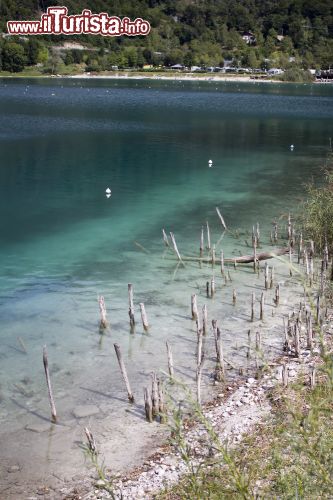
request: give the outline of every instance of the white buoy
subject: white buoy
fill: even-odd
[[[105,192],[107,192],[105,193],[111,195],[111,189],[109,188],[107,188]]]
[[[294,150],[294,146],[292,143],[290,146],[290,150],[293,151]]]
[[[105,195],[107,196],[105,197],[110,198],[111,197],[111,193],[109,193]]]
[[[212,167],[213,162],[211,161],[213,160],[209,160],[208,163],[209,167]]]

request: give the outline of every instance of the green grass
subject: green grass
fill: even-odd
[[[238,447],[232,450],[224,449],[219,463],[212,464],[208,461],[196,470],[189,468],[190,473],[172,489],[156,497],[166,499],[252,499],[256,498],[311,499],[332,499],[333,482],[333,363],[331,354],[323,354],[318,375],[319,382],[314,389],[310,389],[307,378],[301,377],[292,385],[285,389],[280,386],[273,389],[270,396],[273,411],[269,420],[259,425],[250,436],[246,437]]]

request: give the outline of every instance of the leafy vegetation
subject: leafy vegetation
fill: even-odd
[[[318,187],[312,182],[307,187],[307,198],[303,206],[301,218],[301,222],[307,237],[315,242],[315,245],[318,250],[322,250],[327,242],[329,248],[332,248],[333,244],[333,170],[331,169],[326,170],[324,184]]]
[[[207,422],[206,426],[210,441],[206,445],[220,452],[220,459],[208,460],[199,467],[192,464],[184,445],[182,449],[182,458],[186,455],[190,473],[172,489],[156,497],[166,500],[207,498],[212,499],[231,499],[280,498],[287,499],[304,498],[331,498],[333,486],[333,358],[322,346],[321,365],[317,376],[318,384],[311,390],[306,376],[299,376],[298,380],[286,389],[279,386],[272,389],[270,396],[273,413],[269,420],[259,425],[253,433],[245,438],[237,448],[228,449],[220,443]],[[173,433],[181,449],[181,431]],[[176,428],[181,428],[179,421]],[[204,416],[200,420],[204,422]]]
[[[66,5],[71,14],[78,14],[85,8],[89,8],[94,12],[107,12],[114,15],[146,18],[151,24],[152,30],[148,37],[125,37],[113,38],[86,35],[66,37],[36,36],[28,40],[13,36],[0,40],[0,69],[13,72],[20,72],[24,67],[38,64],[48,72],[63,71],[65,66],[83,64],[87,71],[111,70],[115,66],[122,68],[141,68],[145,65],[166,66],[177,64],[205,66],[221,66],[225,60],[233,60],[235,66],[246,66],[252,68],[282,67],[286,69],[327,68],[333,63],[333,0],[319,0],[315,2],[308,0],[275,1],[257,0],[135,0],[118,1],[100,0],[95,1],[67,0],[62,1],[50,0],[37,1],[23,0],[18,3],[11,0],[3,0],[0,4],[0,30],[6,33],[6,21],[14,19],[38,19],[49,5]],[[75,41],[84,45],[88,50],[57,50],[58,60],[50,62],[55,45],[63,44],[64,41]],[[252,31],[256,41],[248,45],[242,38],[243,31]]]

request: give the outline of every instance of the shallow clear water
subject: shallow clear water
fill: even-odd
[[[11,460],[22,447],[47,469],[49,462],[40,451],[44,444],[43,438],[23,429],[28,424],[48,419],[49,413],[41,355],[42,346],[47,343],[58,412],[74,436],[67,439],[69,447],[75,449],[83,424],[72,417],[73,408],[86,402],[99,405],[100,412],[93,424],[99,430],[110,416],[119,423],[118,434],[122,433],[121,425],[141,420],[141,393],[152,369],[166,368],[165,340],[169,339],[175,347],[175,364],[183,377],[194,378],[195,327],[188,317],[191,293],[198,292],[200,305],[205,302],[205,283],[212,275],[211,267],[191,265],[177,269],[162,245],[161,230],[174,231],[181,254],[195,256],[198,252],[201,225],[209,221],[214,243],[221,237],[221,227],[214,208],[219,206],[230,229],[241,228],[242,236],[237,240],[226,234],[221,242],[226,257],[250,252],[243,240],[251,240],[246,233],[258,219],[267,245],[272,218],[298,205],[305,181],[320,175],[332,136],[333,90],[330,86],[308,85],[227,84],[212,82],[190,82],[50,80],[2,80],[0,84],[0,307],[1,329],[0,336],[1,432],[19,432],[15,447],[10,441],[2,457]],[[218,296],[208,305],[211,315],[219,316],[225,327],[225,341],[232,357],[235,340],[241,344],[246,337],[247,322],[235,329],[236,324],[244,319],[248,292],[247,277],[250,271],[234,273],[234,285],[242,297],[236,314],[230,302],[232,289],[225,290],[217,271]],[[113,350],[113,341],[122,347],[139,404],[136,415],[124,415],[126,401]],[[130,281],[134,284],[135,303],[144,302],[151,325],[150,335],[143,335],[138,308],[136,334],[130,335],[128,322],[127,285]],[[105,295],[110,328],[103,337],[98,333],[98,294]],[[51,452],[51,462],[65,451],[60,448]],[[28,354],[23,353],[17,337],[23,338]],[[113,189],[111,199],[105,197],[106,187]],[[213,159],[213,168],[208,168],[208,159]]]

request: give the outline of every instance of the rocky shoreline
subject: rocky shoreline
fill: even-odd
[[[184,420],[184,437],[186,444],[191,451],[191,466],[196,467],[215,456],[208,444],[207,430],[211,427],[221,443],[226,443],[230,446],[235,446],[258,425],[264,425],[271,415],[272,411],[270,396],[272,389],[279,385],[283,386],[282,371],[284,365],[287,369],[289,382],[293,383],[301,374],[305,380],[309,380],[313,367],[320,365],[321,361],[319,342],[317,340],[312,350],[307,347],[305,327],[301,341],[301,351],[298,358],[294,357],[291,352],[284,354],[277,360],[269,365],[271,369],[259,379],[250,377],[223,387],[214,400],[203,406],[202,413],[206,422],[193,424],[189,421]],[[188,471],[188,465],[182,457],[181,451],[171,444],[165,443],[157,449],[153,455],[140,467],[127,474],[114,478],[110,484],[100,479],[96,481],[94,490],[87,491],[88,483],[72,490],[64,489],[60,491],[62,500],[94,500],[114,498],[119,499],[153,499],[165,490],[178,482]],[[324,341],[331,345],[333,332],[333,320],[331,316],[324,326]]]

